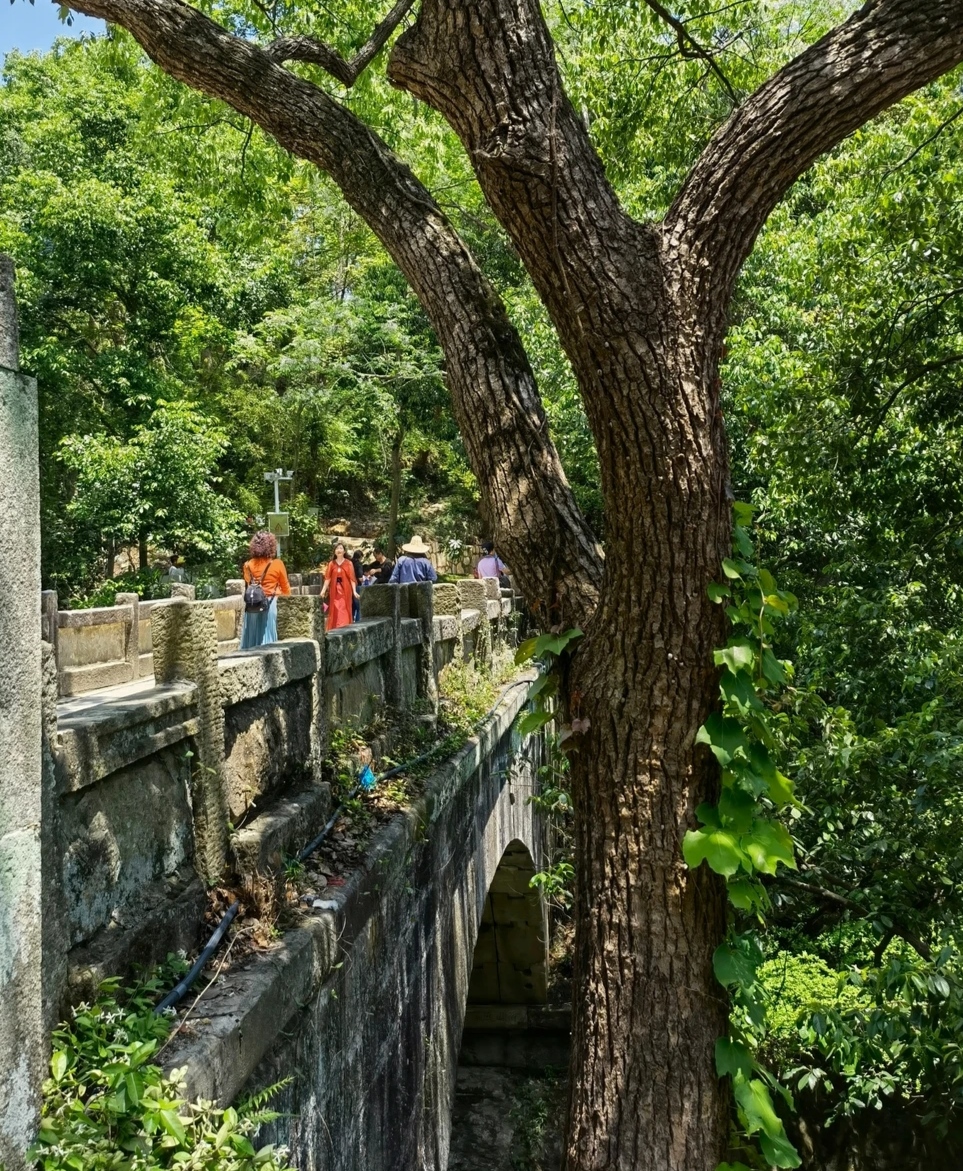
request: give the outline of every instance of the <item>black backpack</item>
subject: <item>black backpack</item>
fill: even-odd
[[[261,584],[273,561],[273,558],[259,577],[255,577],[252,572],[252,580],[245,588],[243,598],[246,612],[262,613],[267,610],[270,602]]]

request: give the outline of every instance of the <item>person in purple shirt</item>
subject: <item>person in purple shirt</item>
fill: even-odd
[[[508,573],[507,567],[501,560],[494,551],[494,545],[490,542],[483,542],[482,547],[483,555],[476,564],[475,576],[479,578],[499,578],[503,575]]]
[[[437,582],[437,572],[427,556],[430,552],[430,548],[419,535],[415,535],[410,542],[402,546],[402,555],[397,560],[389,580],[393,584],[407,584],[424,581]]]

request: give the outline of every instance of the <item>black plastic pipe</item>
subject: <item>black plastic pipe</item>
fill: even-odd
[[[166,1009],[177,1005],[184,997],[193,983],[220,945],[230,925],[237,914],[240,906],[236,899],[230,906],[202,952],[190,970],[162,1001],[155,1008],[155,1013],[161,1013]]]

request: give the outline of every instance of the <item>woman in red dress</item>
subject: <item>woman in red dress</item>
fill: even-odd
[[[334,556],[324,571],[324,583],[321,593],[321,599],[329,598],[326,628],[329,630],[351,624],[352,618],[352,598],[358,598],[357,582],[352,562],[345,557],[345,546],[339,542],[334,548]]]

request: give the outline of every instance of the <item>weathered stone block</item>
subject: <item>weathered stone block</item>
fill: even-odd
[[[434,584],[434,614],[453,615],[459,614],[462,607],[458,586],[452,583]]]
[[[214,882],[222,875],[228,859],[228,819],[224,775],[224,720],[218,663],[217,625],[214,601],[189,602],[182,598],[174,598],[170,605],[152,611],[152,636],[155,681],[165,683],[186,680],[194,683],[196,688],[198,729],[196,737],[197,755],[192,768],[192,790],[197,867],[207,881]]]
[[[325,632],[325,617],[320,597],[305,595],[280,596],[277,600],[277,613],[278,633],[279,639],[310,639],[320,644],[324,644]]]
[[[63,799],[60,808],[63,854],[63,884],[70,945],[86,941],[134,902],[153,883],[166,880],[193,861],[189,790],[190,772],[189,761],[175,749],[169,749]]]
[[[225,759],[224,772],[226,799],[231,821],[238,822],[256,799],[292,781],[310,780],[314,773],[311,730],[313,717],[311,681],[304,679],[229,707],[225,711]]]

